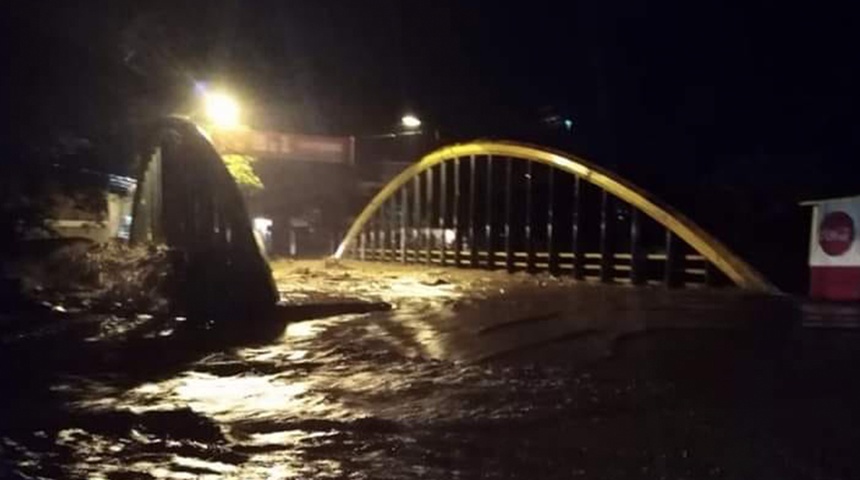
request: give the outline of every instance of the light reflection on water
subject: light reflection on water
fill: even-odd
[[[670,458],[686,459],[692,436],[659,437],[660,430],[682,426],[702,437],[725,418],[702,420],[712,409],[693,412],[665,400],[674,394],[675,385],[650,375],[657,349],[642,348],[641,364],[634,361],[623,374],[602,383],[575,365],[549,362],[472,362],[451,360],[451,332],[470,332],[474,346],[506,348],[516,343],[530,345],[564,332],[555,306],[545,318],[533,312],[549,303],[512,301],[492,310],[492,316],[450,307],[441,291],[454,295],[452,287],[395,279],[388,284],[403,286],[380,293],[391,298],[423,294],[415,304],[404,302],[392,311],[291,323],[272,343],[214,353],[169,376],[129,388],[111,384],[110,379],[88,380],[66,378],[53,391],[68,398],[74,414],[87,417],[53,433],[45,433],[67,457],[48,457],[43,453],[22,453],[24,444],[13,447],[22,464],[36,469],[54,461],[65,466],[62,474],[41,474],[46,478],[215,478],[238,479],[339,478],[579,478],[598,461],[605,474],[589,478],[658,478],[650,468]],[[642,308],[631,299],[627,309],[623,302],[607,301],[601,305],[610,313],[590,316],[601,321],[630,317],[639,324],[644,311],[663,321],[668,309]],[[724,437],[710,455],[702,455],[703,475],[690,474],[683,461],[677,469],[689,478],[707,477],[722,447],[745,444],[742,431],[737,438]],[[557,358],[568,358],[585,344],[578,341],[555,348]],[[694,390],[728,383],[702,380],[697,371]],[[720,344],[718,362],[704,362],[707,367],[727,360]],[[720,310],[715,316],[736,321]],[[692,309],[679,312],[686,320]],[[722,305],[693,303],[697,307]]]
[[[379,438],[379,431],[403,430],[411,419],[426,421],[445,412],[432,405],[441,398],[431,392],[434,384],[455,378],[453,367],[443,376],[436,361],[420,359],[401,339],[393,338],[390,328],[381,328],[367,315],[346,315],[340,317],[290,324],[280,339],[269,344],[210,355],[168,379],[147,383],[122,392],[96,383],[77,383],[77,408],[86,412],[129,412],[140,417],[141,427],[130,436],[116,439],[85,431],[75,431],[61,444],[75,451],[75,472],[93,478],[116,472],[147,472],[153,478],[175,479],[192,478],[337,478],[345,475],[342,461],[366,463],[365,469],[387,471],[399,462],[403,473],[422,457],[420,449],[398,460],[379,456],[382,451],[416,443],[409,435],[402,439]],[[149,426],[147,415],[188,409],[195,418],[214,425],[224,438],[214,444],[180,437],[166,441],[163,434],[152,433],[163,426]],[[233,452],[225,460],[212,452]],[[144,456],[136,450],[152,451]],[[103,462],[110,457],[117,462]]]
[[[308,388],[306,384],[299,382],[290,383],[282,381],[275,376],[244,376],[220,377],[209,374],[190,372],[177,381],[170,381],[154,394],[164,400],[187,405],[196,412],[217,418],[221,417],[254,416],[262,413],[288,410]],[[132,390],[129,396],[136,397],[138,392]]]
[[[322,327],[310,321],[306,321],[304,322],[299,322],[288,325],[285,331],[285,337],[309,337],[313,336],[321,331]]]
[[[455,286],[450,284],[429,284],[413,277],[403,277],[392,282],[388,287],[387,292],[390,297],[394,299],[407,298],[417,298],[430,299],[435,298],[456,299],[460,297]]]
[[[530,397],[528,408],[511,407],[509,394],[487,395],[487,389],[524,388],[534,397],[537,383],[517,385],[504,379],[505,371],[443,361],[433,355],[435,338],[431,325],[419,315],[401,310],[382,314],[350,315],[291,324],[276,342],[209,355],[169,378],[123,390],[88,381],[62,390],[79,398],[74,404],[79,411],[104,415],[121,411],[133,416],[134,429],[127,435],[78,430],[67,434],[61,445],[73,451],[72,471],[85,478],[104,478],[117,472],[145,472],[152,478],[176,479],[193,478],[277,479],[282,478],[340,478],[359,471],[361,478],[448,477],[449,470],[426,460],[449,434],[441,426],[463,422],[499,421],[518,417],[537,408],[555,409],[553,401],[538,407]],[[186,430],[187,423],[214,426],[214,431],[203,438],[193,438],[202,426]],[[177,412],[177,418],[160,418],[164,412]]]

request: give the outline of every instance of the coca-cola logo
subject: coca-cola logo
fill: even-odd
[[[835,211],[827,214],[821,223],[819,230],[819,243],[823,251],[830,256],[838,256],[843,254],[848,251],[854,239],[854,223],[851,217],[843,211]]]

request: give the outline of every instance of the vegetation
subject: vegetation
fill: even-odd
[[[257,159],[248,155],[230,154],[224,154],[222,158],[234,179],[241,189],[247,193],[255,191],[262,190],[264,186],[261,180],[254,170],[253,164]]]

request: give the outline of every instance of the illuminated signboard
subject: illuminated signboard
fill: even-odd
[[[210,135],[212,142],[220,154],[237,154],[275,158],[286,161],[302,161],[328,163],[349,164],[352,160],[352,151],[350,137],[336,137],[312,135],[288,134],[278,132],[262,131],[247,129],[233,129],[229,130],[214,130]]]

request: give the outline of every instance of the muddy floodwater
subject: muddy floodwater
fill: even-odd
[[[274,272],[291,322],[267,339],[248,340],[245,334],[215,342],[180,333],[185,319],[137,316],[18,314],[1,317],[2,395],[0,399],[0,478],[163,479],[281,479],[304,478],[393,479],[574,479],[844,479],[859,478],[860,335],[853,310],[805,305],[792,298],[749,296],[738,292],[584,285],[545,276],[352,263],[276,262]]]

